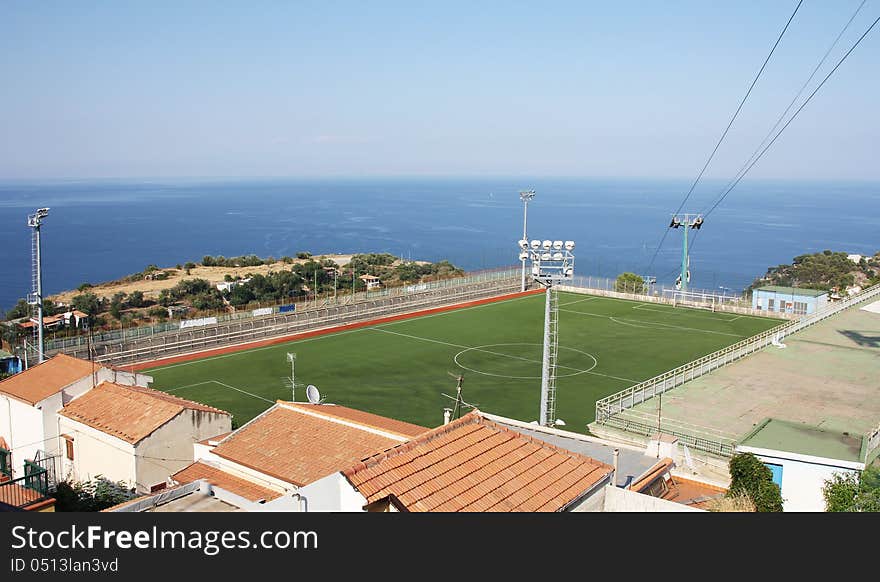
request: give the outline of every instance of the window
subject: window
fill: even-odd
[[[778,464],[764,463],[771,471],[772,475],[772,480],[775,484],[781,488],[782,484],[783,466]]]
[[[768,310],[773,311],[774,309],[774,300],[773,298],[769,298],[768,301]]]
[[[807,313],[807,302],[799,302],[795,301],[793,305],[793,311],[795,314],[804,315]]]
[[[61,436],[64,438],[66,446],[66,458],[71,461],[75,460],[74,459],[74,445],[73,447],[74,438],[68,435],[62,434]]]

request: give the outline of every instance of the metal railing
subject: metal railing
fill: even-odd
[[[43,469],[35,470],[29,473],[26,466],[26,474],[21,477],[0,483],[0,501],[11,506],[24,509],[31,505],[38,503],[49,498],[49,488],[47,472]]]
[[[780,325],[678,367],[597,401],[595,415],[596,422],[639,434],[649,434],[644,431],[656,432],[656,428],[638,422],[614,417],[622,412],[683,384],[729,364],[781,340],[786,336],[793,334],[853,306],[880,295],[880,284],[867,288],[860,293],[829,305],[813,314]],[[674,433],[696,449],[711,452],[722,450],[732,453],[731,444],[708,439],[698,439],[705,442],[699,443],[694,436],[683,437],[684,433]]]
[[[219,311],[199,312],[199,317],[217,317],[218,323],[230,321],[248,320],[267,316],[253,314],[254,310],[271,308],[276,315],[281,305],[296,304],[295,310],[300,312],[321,309],[332,304],[348,304],[372,301],[378,298],[384,298],[406,296],[416,293],[464,286],[472,284],[510,279],[519,275],[520,271],[515,267],[502,267],[502,268],[470,272],[462,276],[418,283],[407,284],[359,292],[334,295],[330,293],[320,294],[317,299],[300,298],[267,302],[255,302],[239,307],[233,312]],[[69,353],[69,350],[87,346],[90,340],[92,345],[104,343],[119,343],[179,331],[182,319],[175,319],[163,323],[92,333],[91,339],[85,333],[70,337],[45,340],[45,351],[49,356],[54,352]]]
[[[93,346],[94,360],[100,363],[119,365],[155,360],[163,357],[271,338],[358,322],[364,322],[387,316],[419,311],[429,308],[465,302],[519,290],[518,272],[516,277],[474,284],[464,287],[444,288],[403,296],[390,297],[361,303],[323,307],[307,311],[276,314],[258,319],[226,322],[222,324],[179,330],[174,334],[145,338],[137,342],[128,342],[124,344]],[[67,353],[77,357],[88,358],[87,347],[80,351],[74,350]]]

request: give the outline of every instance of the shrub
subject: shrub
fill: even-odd
[[[731,483],[728,493],[728,498],[740,494],[745,494],[752,500],[758,512],[782,512],[783,504],[780,489],[772,480],[772,473],[769,468],[754,455],[750,453],[740,453],[731,458],[729,465],[729,469],[731,476]]]
[[[81,482],[59,482],[54,496],[56,500],[55,511],[78,512],[96,512],[129,500],[135,497],[135,490],[126,486],[124,482],[114,482],[98,474],[93,480]]]

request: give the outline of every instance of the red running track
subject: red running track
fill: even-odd
[[[195,360],[213,356],[227,354],[256,348],[284,343],[297,340],[385,323],[476,306],[537,294],[544,293],[544,289],[536,289],[523,292],[519,292],[462,303],[423,310],[415,312],[384,317],[361,322],[357,322],[318,330],[287,335],[274,338],[196,352],[150,361],[143,362],[123,367],[127,370],[136,371],[177,363]]]

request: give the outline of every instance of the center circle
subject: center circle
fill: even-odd
[[[509,346],[537,346],[543,348],[543,344],[531,343],[501,343],[499,344],[489,344],[467,348],[457,353],[453,359],[456,365],[465,370],[483,375],[512,379],[541,379],[541,376],[519,376],[489,372],[464,365],[460,360],[464,355],[470,352],[481,352],[500,357],[536,363],[540,365],[543,361],[508,354],[494,349]],[[560,351],[565,350],[579,354],[592,360],[592,366],[584,370],[558,365],[558,368],[574,370],[569,373],[561,374],[557,373],[557,378],[571,377],[589,372],[599,364],[597,358],[588,352],[564,346],[558,346]]]

